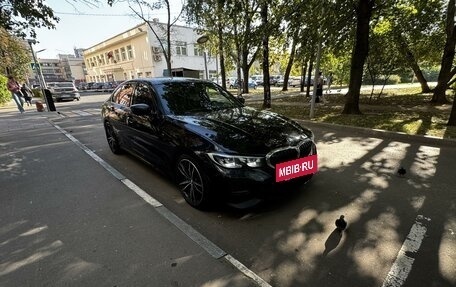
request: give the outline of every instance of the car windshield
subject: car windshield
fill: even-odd
[[[63,82],[59,83],[52,83],[48,84],[49,86],[59,88],[73,88],[73,83],[69,82]]]
[[[224,109],[243,107],[237,99],[217,85],[210,82],[168,82],[156,86],[156,90],[163,104],[164,109],[168,114],[179,115],[186,115],[201,112],[207,112]]]

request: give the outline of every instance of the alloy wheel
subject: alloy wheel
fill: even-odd
[[[116,136],[112,127],[109,123],[105,123],[105,128],[106,136],[108,143],[109,146],[111,150],[114,154],[119,154],[121,151],[121,149]]]
[[[177,167],[178,177],[178,184],[182,194],[187,202],[191,205],[198,208],[202,207],[206,200],[206,196],[205,185],[203,178],[196,164],[190,159],[186,157],[184,157],[179,160]]]

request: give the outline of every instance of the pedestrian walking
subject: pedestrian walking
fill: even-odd
[[[26,83],[23,83],[21,87],[21,91],[24,97],[25,101],[27,104],[27,106],[31,106],[32,104],[33,93],[31,89],[30,89]]]
[[[19,111],[22,113],[24,113],[24,107],[23,109],[24,101],[22,97],[20,86],[18,82],[16,81],[12,75],[9,75],[8,77],[7,88],[11,93],[14,100],[17,106]]]

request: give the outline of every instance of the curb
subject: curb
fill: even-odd
[[[292,119],[295,121],[306,126],[322,127],[327,128],[338,130],[350,131],[356,133],[386,139],[391,139],[407,141],[417,143],[421,143],[436,146],[443,146],[456,147],[456,139],[444,139],[436,137],[431,136],[415,135],[410,135],[405,133],[399,132],[395,132],[384,130],[378,129],[374,129],[358,127],[343,125],[310,121],[311,120]]]

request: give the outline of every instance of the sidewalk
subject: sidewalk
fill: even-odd
[[[20,114],[14,105],[0,108],[0,186],[0,270],[0,286],[225,286],[260,286],[231,264],[231,256],[218,249],[219,256],[209,253],[206,247],[183,231],[178,218],[163,206],[152,206],[132,191],[126,183],[127,179],[120,180],[87,154],[82,148],[73,142],[54,126],[51,121],[61,117],[57,112],[37,112],[35,107],[26,107],[26,113]]]

